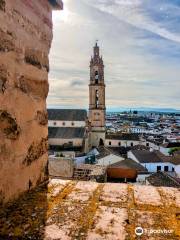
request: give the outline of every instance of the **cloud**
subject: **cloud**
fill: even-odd
[[[180,18],[180,14],[179,7],[175,0],[168,1],[152,0],[80,0],[76,1],[70,0],[64,0],[68,18],[61,18],[59,12],[53,13],[54,27],[54,37],[50,57],[50,65],[51,69],[49,78],[50,86],[50,91],[47,102],[50,105],[66,106],[78,108],[88,108],[89,62],[95,40],[99,38],[99,43],[103,56],[105,67],[106,95],[106,103],[109,108],[114,106],[125,107],[141,106],[172,107],[180,108],[180,97],[178,91],[180,87],[180,69],[179,65],[180,53],[180,30],[179,26]]]
[[[88,0],[88,4],[95,6],[100,10],[106,13],[108,13],[116,17],[120,20],[130,24],[138,28],[149,31],[158,35],[164,38],[180,43],[180,35],[173,33],[164,27],[163,24],[153,21],[153,20],[150,16],[149,12],[146,11],[144,4],[144,0],[129,0],[125,1],[121,0],[117,0],[111,1],[111,4],[109,4],[109,0],[95,0],[97,1],[92,0]],[[173,7],[173,6],[169,4],[168,6],[166,3],[165,7],[158,5],[157,4],[160,1],[156,1],[156,7],[157,8],[158,6],[160,11],[166,7],[166,11],[168,15],[167,8],[171,6],[171,10],[177,9],[178,8],[178,9],[180,13],[180,8],[177,7]],[[178,14],[179,19],[180,19],[180,15]],[[153,5],[152,2],[151,0],[151,4]]]

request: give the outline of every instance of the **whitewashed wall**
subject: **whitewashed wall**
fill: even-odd
[[[115,154],[111,154],[109,155],[97,160],[97,164],[95,165],[108,166],[110,165],[124,160],[125,159],[120,156],[114,155]]]
[[[172,171],[173,169],[171,168],[174,168],[177,174],[179,173],[180,175],[180,164],[179,167],[173,164],[168,162],[164,163],[163,162],[155,163],[140,163],[138,160],[130,150],[127,154],[128,158],[129,158],[139,163],[143,166],[147,168],[149,172],[157,172],[157,166],[161,166],[161,171],[164,171],[164,166],[168,166],[169,169],[167,170]]]
[[[108,147],[118,147],[120,146],[127,147],[131,146],[131,143],[133,143],[133,146],[140,144],[141,144],[141,141],[132,141],[126,140],[128,141],[122,140],[107,139],[105,141],[105,146]],[[109,142],[111,142],[111,145],[109,145]],[[120,143],[121,145],[118,144]]]
[[[160,147],[160,152],[167,156],[169,156],[169,150],[171,149],[168,148]]]
[[[59,139],[51,138],[49,138],[48,140],[50,145],[59,146],[61,146],[66,143],[73,142],[73,146],[76,147],[81,147],[83,144],[83,140],[82,138],[66,139],[57,138]]]
[[[131,127],[130,130],[131,133],[145,133],[148,131],[144,128],[141,128]]]
[[[175,165],[175,171],[177,174],[180,179],[180,165]]]
[[[149,143],[149,147],[153,149],[154,150],[159,150],[160,148],[160,146],[158,146],[155,144],[151,142],[149,142],[147,141],[146,143]],[[147,144],[145,144],[145,145],[146,145]]]
[[[136,179],[137,182],[145,182],[146,178],[150,176],[152,174],[138,174],[137,178]]]
[[[86,122],[84,121],[63,121],[49,120],[48,122],[48,126],[51,127],[84,127],[86,126]]]
[[[164,171],[164,167],[167,166],[168,166],[168,171],[172,171],[172,167],[173,168],[175,169],[175,165],[171,163],[167,163],[169,162],[165,163],[160,162],[158,163],[142,163],[140,164],[148,169],[148,172],[157,172],[157,166],[161,166],[161,171]]]

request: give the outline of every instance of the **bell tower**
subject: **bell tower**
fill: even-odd
[[[91,126],[91,146],[95,146],[96,147],[104,144],[105,136],[105,113],[106,109],[105,104],[105,94],[104,73],[104,66],[102,56],[100,56],[99,51],[99,47],[96,40],[96,43],[93,50],[93,56],[91,57],[90,66],[90,74],[89,95],[89,119]]]

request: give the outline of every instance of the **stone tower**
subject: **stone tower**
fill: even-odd
[[[97,43],[97,41],[94,47],[94,49],[93,56],[91,57],[90,66],[90,74],[89,95],[89,119],[91,126],[91,146],[95,146],[96,147],[104,144],[105,136],[105,109],[106,111],[105,104],[105,94],[104,73],[104,66],[102,58],[102,55],[100,58],[99,51],[99,47]]]

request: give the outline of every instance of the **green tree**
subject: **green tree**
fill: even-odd
[[[173,147],[175,148],[171,148],[168,153],[171,155],[173,155],[175,152],[180,151],[180,147]]]

